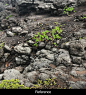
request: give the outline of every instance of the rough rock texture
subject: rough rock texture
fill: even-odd
[[[26,13],[31,11],[32,10],[30,9],[34,9],[38,11],[41,10],[39,11],[43,10],[41,11],[45,10],[46,11],[51,11],[51,14],[53,12],[54,13],[62,11],[60,8],[62,8],[67,5],[73,5],[77,6],[78,5],[77,0],[59,0],[61,1],[57,0],[52,0],[54,1],[50,0],[40,0],[42,1],[38,0],[31,0],[33,1],[29,0],[28,1],[22,0],[13,0],[13,4],[12,5],[16,7],[16,11],[20,14]],[[57,10],[60,9],[60,11]],[[14,3],[15,1],[15,5]],[[30,11],[28,11],[29,9]]]
[[[44,81],[49,78],[56,78],[58,81],[58,85],[62,86],[64,89],[64,85],[65,83],[67,87],[71,87],[73,89],[82,89],[86,88],[86,38],[85,40],[86,32],[86,19],[81,19],[82,15],[86,13],[86,11],[85,6],[79,6],[83,4],[85,5],[86,0],[52,0],[54,1],[46,0],[34,0],[33,4],[32,1],[28,0],[27,1],[21,0],[11,0],[12,1],[12,5],[16,7],[14,8],[10,6],[11,7],[10,8],[6,10],[2,10],[0,13],[0,82],[4,79],[11,79],[11,78],[15,79],[19,79],[21,83],[28,87],[30,87],[37,83],[37,80],[40,79]],[[33,34],[46,30],[53,31],[51,30],[55,28],[55,26],[58,26],[54,23],[57,22],[61,24],[62,25],[61,29],[63,30],[61,34],[60,33],[61,39],[53,39],[53,41],[48,41],[46,40],[37,42],[38,46],[38,47],[33,46],[35,42],[33,38]],[[16,12],[16,11],[20,14],[24,13],[25,11],[27,14],[27,10],[29,10],[28,12],[33,9],[33,11],[36,9],[38,13],[38,10],[42,11],[46,11],[50,10],[59,14],[63,12],[63,9],[65,5],[69,6],[73,5],[73,8],[75,5],[75,13],[71,12],[69,16],[63,15],[61,17],[57,16],[56,17],[52,16],[53,17],[46,15],[32,15],[26,14],[22,16],[19,16]],[[10,0],[4,0],[6,1],[5,3],[3,0],[3,3],[4,7],[6,3],[8,1],[7,5],[8,4],[10,5]],[[54,45],[55,41],[57,44],[57,46]],[[47,35],[50,36],[52,35]]]

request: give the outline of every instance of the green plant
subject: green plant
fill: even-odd
[[[6,7],[8,4],[5,4]]]
[[[12,17],[12,15],[8,16],[5,18],[8,19],[10,17]]]
[[[86,13],[85,15],[81,17],[81,19],[85,19],[86,17]]]
[[[50,78],[48,79],[44,80],[46,81],[40,80],[38,78],[37,84],[30,88],[33,89],[46,89],[50,88],[51,85],[54,89],[55,84],[55,80],[54,82],[55,78]]]
[[[33,19],[33,21],[36,21],[36,19]]]
[[[64,10],[63,14],[65,14],[69,15],[69,12],[73,12],[72,11],[75,12],[76,11],[73,11],[75,9],[71,6],[72,7],[69,7],[65,6],[63,10]]]
[[[0,50],[3,46],[4,48],[4,43],[6,42],[2,42],[0,45]]]
[[[22,84],[20,84],[20,81],[18,79],[14,80],[12,78],[9,80],[2,80],[2,83],[0,85],[0,89],[29,89],[29,87],[27,87]]]
[[[54,43],[55,46],[58,46],[56,45],[58,44]]]
[[[86,39],[86,37],[80,37],[79,40],[82,39]]]
[[[60,27],[59,26],[55,26],[54,30],[53,28],[52,31],[45,30],[44,32],[44,30],[40,32],[35,33],[32,38],[32,39],[36,41],[35,42],[34,46],[38,46],[37,42],[38,43],[40,41],[49,41],[50,40],[51,41],[56,39],[60,39],[61,37],[59,35],[62,31],[60,28],[62,25],[59,24],[61,23],[56,22],[55,23],[60,25]],[[54,44],[55,46],[57,45],[55,44]],[[48,35],[49,35],[49,36],[48,37]]]

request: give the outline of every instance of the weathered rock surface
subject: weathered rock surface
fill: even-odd
[[[58,84],[63,86],[65,82],[70,88],[75,89],[82,89],[86,88],[86,39],[82,39],[86,34],[85,32],[86,30],[85,28],[83,30],[82,26],[82,22],[80,12],[76,11],[76,13],[72,16],[73,15],[68,16],[56,17],[39,16],[35,15],[31,16],[26,15],[24,16],[19,16],[16,14],[12,12],[13,10],[11,6],[10,8],[11,11],[4,10],[4,12],[2,7],[1,5],[0,19],[0,63],[0,81],[4,79],[8,79],[8,80],[12,78],[15,79],[19,79],[21,83],[28,87],[30,87],[37,83],[37,80],[40,79],[44,81],[49,78],[54,78],[59,79],[59,83]],[[27,1],[21,0],[17,0],[15,3],[15,0],[12,0],[12,4],[12,5],[16,7],[16,11],[20,14],[27,13],[27,10],[32,11],[32,9],[38,11],[36,12],[41,11],[45,12],[46,11],[50,11],[50,13],[61,14],[63,11],[64,6],[69,5],[69,6],[73,5],[73,7],[79,5],[83,3],[86,4],[86,0],[52,0],[54,1],[46,0],[32,0],[34,1],[28,0]],[[48,30],[50,31],[56,26],[54,25],[56,21],[61,22],[61,24],[66,24],[66,25],[62,27],[63,32],[60,34],[61,38],[62,39],[54,40],[52,42],[42,41],[38,42],[38,47],[33,46],[35,42],[32,38],[34,33],[39,32],[42,30]],[[82,10],[85,8],[81,6],[77,9],[82,12]],[[57,46],[55,46],[51,43],[57,42]],[[10,0],[5,0],[6,2],[8,1],[7,5],[11,2]],[[3,0],[3,2],[4,7],[6,3]],[[79,15],[77,18],[75,14]],[[5,64],[1,65],[3,61],[4,63]],[[77,20],[76,21],[74,17],[76,17]],[[86,25],[84,22],[84,28]],[[3,46],[1,43],[4,43]]]

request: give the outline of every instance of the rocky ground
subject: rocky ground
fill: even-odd
[[[66,87],[67,88],[71,87],[71,89],[86,89],[86,41],[85,37],[84,39],[82,38],[86,36],[86,19],[82,20],[81,18],[85,13],[86,15],[86,10],[85,6],[82,5],[75,8],[75,13],[71,12],[69,16],[65,15],[59,16],[52,16],[48,13],[44,14],[35,14],[33,13],[20,16],[16,13],[15,12],[15,8],[11,7],[6,10],[1,11],[0,14],[0,63],[0,80],[9,79],[13,78],[14,79],[18,79],[22,82],[21,83],[28,87],[30,87],[37,83],[38,78],[39,79],[44,81],[49,78],[55,78],[57,79],[57,83],[60,87],[64,88]],[[46,40],[44,42],[38,41],[39,46],[37,47],[33,46],[34,42],[34,40],[32,40],[33,34],[40,32],[43,30],[47,30],[51,31],[56,26],[58,26],[54,23],[57,22],[63,27],[59,27],[63,30],[61,34],[60,33],[61,39],[55,39],[51,42]],[[57,44],[57,46],[52,45],[55,41]]]

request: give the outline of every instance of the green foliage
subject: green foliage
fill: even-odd
[[[8,4],[5,4],[6,7]]]
[[[12,15],[8,16],[5,18],[8,19],[10,17],[12,17]]]
[[[6,42],[2,42],[0,45],[0,49],[2,49],[4,47],[4,43]],[[1,52],[2,54],[2,51]]]
[[[0,50],[3,46],[4,48],[4,43],[6,42],[2,42],[0,45]]]
[[[51,85],[54,89],[55,84],[55,80],[54,82],[55,78],[50,78],[48,79],[44,80],[46,81],[40,80],[38,80],[36,86],[35,84],[32,88],[31,86],[31,89],[48,89]]]
[[[54,30],[53,28],[52,31],[45,30],[44,32],[44,30],[42,31],[40,32],[42,33],[38,32],[34,34],[32,39],[36,40],[35,41],[35,42],[34,46],[38,46],[37,42],[47,40],[53,41],[51,40],[56,39],[60,39],[62,38],[58,35],[63,31],[59,28],[62,26],[63,25],[60,25],[61,24],[57,22],[53,22],[57,25],[58,23],[60,26],[60,27],[59,26],[55,26]],[[52,35],[49,37],[48,34]],[[53,45],[57,46],[56,43]]]
[[[81,19],[85,19],[86,17],[86,13],[85,15],[81,17]]]
[[[55,78],[51,78],[44,80],[46,81],[40,80],[38,78],[37,84],[35,84],[31,87],[30,88],[23,85],[23,83],[22,85],[18,79],[14,80],[12,78],[9,80],[2,80],[2,82],[0,84],[0,89],[62,89],[62,87],[59,87],[58,83],[56,83],[56,79]],[[71,87],[68,88],[71,89]],[[65,87],[64,89],[66,89]]]
[[[30,89],[66,89],[68,88],[66,87],[61,87],[60,85],[60,88],[56,78],[50,78],[48,79],[44,80],[46,81],[40,80],[38,78],[37,84],[33,85]],[[67,89],[71,89],[71,87],[70,87]]]
[[[82,39],[86,39],[86,37],[80,37],[79,40]]]
[[[73,11],[75,9],[71,6],[72,7],[69,7],[65,6],[63,10],[64,10],[63,14],[65,14],[69,15],[69,12],[73,12],[72,11],[75,12],[76,11]]]
[[[2,83],[0,85],[0,89],[29,89],[29,87],[27,87],[22,84],[20,86],[20,81],[18,79],[14,80],[12,78],[9,80],[2,80]]]

